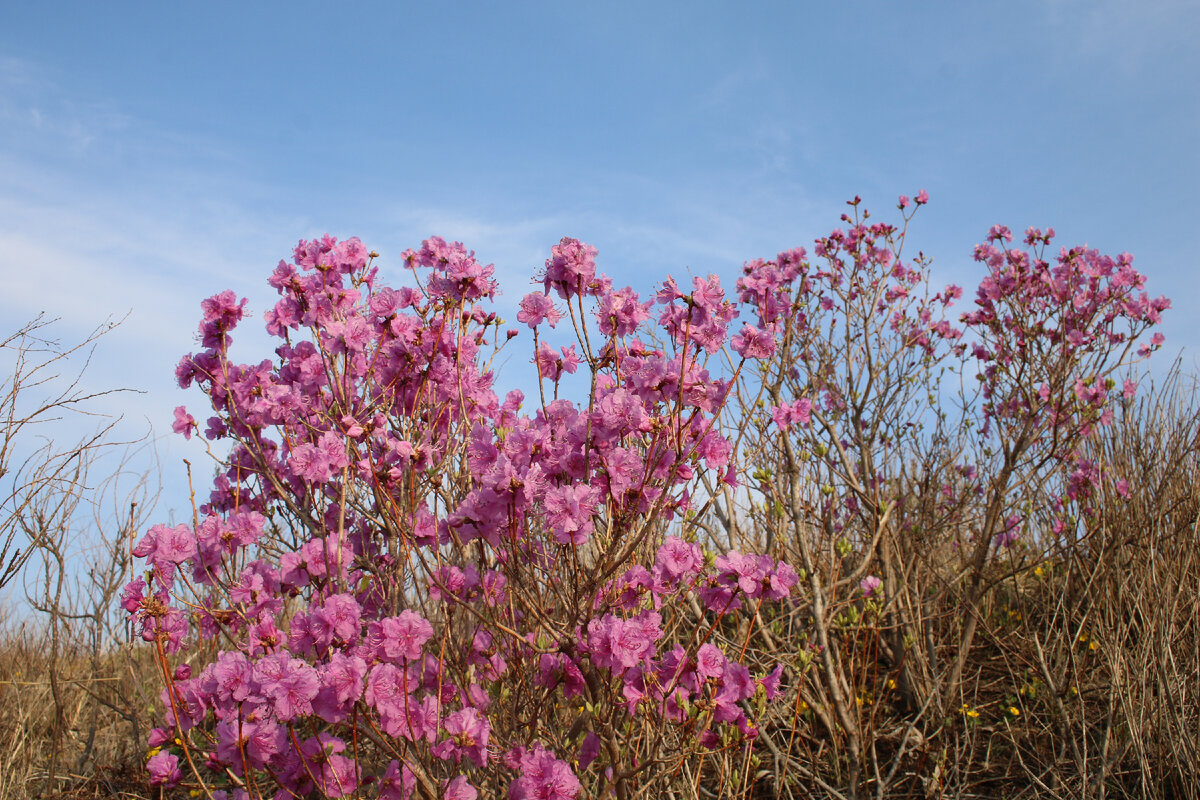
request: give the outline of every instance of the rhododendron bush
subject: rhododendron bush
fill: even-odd
[[[199,351],[182,359],[176,378],[206,394],[213,414],[203,423],[177,408],[174,430],[229,445],[209,494],[188,525],[152,527],[134,548],[146,571],[126,588],[122,602],[163,667],[162,724],[151,736],[150,774],[165,787],[184,782],[211,797],[553,798],[654,796],[669,785],[749,784],[764,747],[779,757],[778,732],[801,725],[800,703],[818,716],[857,785],[866,755],[847,654],[858,651],[864,614],[895,616],[892,658],[911,704],[948,703],[960,674],[910,675],[929,653],[904,661],[914,620],[892,603],[911,547],[957,546],[974,570],[961,592],[977,603],[989,558],[1020,539],[1019,477],[1047,474],[1047,458],[1064,464],[1058,531],[1104,476],[1078,450],[1128,387],[1105,382],[1167,303],[1146,298],[1128,260],[1072,249],[1051,268],[1040,255],[1053,233],[1029,232],[1030,252],[1006,249],[1007,230],[997,228],[976,255],[988,268],[974,312],[948,316],[959,288],[930,292],[926,259],[902,260],[903,230],[869,222],[855,199],[848,227],[818,241],[813,262],[802,249],[747,264],[734,302],[714,276],[665,281],[646,300],[597,271],[595,248],[568,237],[552,248],[537,290],[520,300],[514,329],[497,316],[494,272],[460,244],[432,238],[402,256],[410,285],[386,286],[373,253],[356,239],[302,241],[268,278],[280,299],[262,316],[277,345],[273,358],[243,365],[230,352],[248,302],[227,291],[203,301]],[[961,403],[960,414],[976,414],[973,463],[943,435],[939,376],[951,364],[978,366],[981,401]],[[491,365],[500,351],[527,353],[537,372],[536,394],[498,393]],[[940,453],[931,505],[905,503],[917,452]],[[921,512],[973,528],[972,542],[937,541],[913,522]],[[984,497],[981,516],[964,510],[969,497]],[[915,205],[900,198],[905,224]]]

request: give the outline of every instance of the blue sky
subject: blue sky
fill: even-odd
[[[935,278],[973,288],[980,275],[969,254],[991,224],[1055,226],[1062,242],[1134,253],[1153,293],[1172,296],[1167,349],[1194,366],[1199,334],[1194,234],[1200,213],[1199,3],[1194,0],[1013,0],[1001,3],[310,3],[6,3],[0,33],[0,311],[8,331],[41,311],[62,317],[61,337],[75,339],[111,315],[130,318],[102,344],[88,381],[146,390],[115,405],[132,434],[152,423],[161,435],[169,493],[181,486],[179,458],[196,454],[168,433],[173,407],[201,399],[173,388],[173,365],[191,349],[201,298],[232,287],[259,313],[274,301],[265,276],[301,237],[358,235],[394,267],[401,251],[433,233],[462,241],[497,268],[511,308],[560,236],[576,236],[599,247],[601,268],[644,291],[668,274],[716,272],[732,280],[743,261],[806,243],[836,225],[845,200],[858,193],[883,218],[901,194],[927,188],[933,200],[915,222],[910,242],[934,257]],[[242,335],[245,361],[266,358],[265,337]],[[182,508],[178,495],[164,498],[163,507]]]

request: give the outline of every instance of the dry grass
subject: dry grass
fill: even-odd
[[[18,626],[4,625],[0,650],[0,799],[48,796],[120,774],[127,767],[139,764],[144,756],[144,740],[151,726],[159,690],[155,665],[143,649],[132,645],[108,647],[96,657],[86,642],[78,641],[78,634],[87,632],[84,624],[63,632],[60,628],[59,658],[51,659],[51,634],[45,627],[28,623]]]

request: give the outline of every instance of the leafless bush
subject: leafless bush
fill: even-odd
[[[0,352],[11,365],[11,373],[0,382],[0,582],[0,588],[9,583],[41,544],[45,535],[60,526],[62,508],[46,501],[51,497],[70,497],[72,485],[78,478],[82,458],[113,443],[108,439],[116,422],[90,408],[97,399],[123,390],[85,391],[80,383],[97,341],[120,323],[108,321],[75,345],[65,346],[48,336],[55,321],[41,315],[0,341]],[[100,423],[94,432],[80,441],[65,445],[54,437],[53,429],[69,414],[96,418]],[[63,370],[72,369],[71,358],[82,358],[84,363],[64,379]]]
[[[156,692],[151,660],[131,647],[116,598],[131,568],[130,539],[154,506],[157,491],[153,470],[133,467],[152,452],[147,445],[135,451],[114,438],[117,420],[99,413],[97,400],[120,390],[86,391],[82,379],[96,344],[115,324],[102,325],[76,345],[64,346],[50,337],[54,321],[39,317],[0,342],[11,375],[0,386],[0,574],[0,584],[24,585],[25,605],[7,607],[0,642],[0,799],[59,789],[96,765],[124,762],[137,755],[146,731],[146,706]],[[71,421],[94,427],[92,432],[66,445]]]
[[[805,568],[809,583],[793,610],[764,620],[754,644],[767,661],[781,655],[789,663],[789,692],[770,706],[756,749],[755,776],[737,797],[895,797],[1196,798],[1200,759],[1200,400],[1193,381],[1177,372],[1117,410],[1114,422],[1083,453],[1105,472],[1091,513],[1069,506],[1060,513],[1078,516],[1074,529],[1054,531],[1047,515],[1033,515],[1023,540],[988,559],[974,599],[963,591],[971,571],[963,552],[986,510],[987,494],[949,496],[956,481],[951,454],[961,459],[963,445],[941,427],[890,468],[888,488],[897,501],[890,513],[846,514],[824,502],[835,479],[817,457],[774,451],[760,449],[757,487],[787,487],[792,494],[750,494],[754,503],[723,509],[732,538],[748,550],[770,544]],[[1063,495],[1066,475],[1052,468],[1037,471],[1019,486],[1022,504],[1045,509]],[[963,662],[961,686],[951,702],[939,692],[962,649],[964,620],[974,617],[978,636]],[[865,597],[857,581],[866,573],[882,576],[879,597]],[[771,436],[765,423],[747,438]]]

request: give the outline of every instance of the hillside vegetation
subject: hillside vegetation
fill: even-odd
[[[1131,258],[1071,247],[1048,255],[1054,231],[1027,230],[1022,248],[998,225],[974,253],[983,275],[973,300],[932,284],[929,262],[904,242],[924,194],[900,200],[898,225],[876,223],[855,198],[839,227],[814,245],[748,263],[731,297],[714,277],[664,281],[648,301],[597,272],[595,248],[569,238],[552,248],[539,289],[521,299],[515,329],[495,314],[493,270],[460,245],[433,238],[400,259],[411,274],[408,288],[384,287],[375,255],[355,239],[302,242],[268,279],[280,298],[263,317],[279,348],[240,364],[230,347],[247,305],[229,291],[203,301],[199,351],[183,358],[176,377],[204,395],[206,429],[183,406],[175,411],[175,432],[203,436],[220,455],[211,485],[197,473],[191,520],[154,526],[146,476],[132,483],[94,479],[105,434],[60,452],[50,447],[5,472],[4,582],[21,575],[33,612],[4,626],[0,655],[0,797],[622,798],[1200,798],[1200,404],[1193,377],[1175,368],[1155,384],[1140,363],[1163,344],[1153,329],[1169,302],[1147,296]],[[494,356],[529,351],[540,378],[530,395],[498,392]],[[23,355],[7,408],[16,409],[29,364],[54,362],[63,349],[33,347],[32,328],[4,345]],[[86,576],[69,565],[86,509],[93,559]],[[29,414],[8,413],[5,454]],[[55,403],[86,403],[68,390]]]

